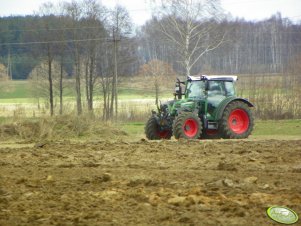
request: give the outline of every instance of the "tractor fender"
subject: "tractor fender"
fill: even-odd
[[[254,106],[251,102],[246,99],[242,98],[237,98],[231,97],[233,98],[228,98],[223,101],[218,108],[216,114],[216,120],[220,120],[222,117],[224,111],[227,106],[231,103],[235,101],[240,101],[245,103],[250,107],[254,107]]]

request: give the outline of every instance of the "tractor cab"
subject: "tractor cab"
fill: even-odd
[[[186,99],[204,99],[211,96],[222,96],[226,97],[231,96],[235,96],[236,94],[234,83],[237,81],[237,76],[228,76],[230,75],[219,76],[209,75],[211,76],[204,75],[200,76],[188,76],[187,82],[181,82],[178,80],[176,84],[175,91],[175,95],[178,99],[182,99],[183,94]],[[182,93],[183,87],[182,89],[181,84],[185,84],[184,94]]]
[[[185,98],[189,99],[190,98],[195,98],[202,99],[214,96],[221,96],[226,97],[231,96],[235,96],[236,93],[234,84],[237,80],[237,76],[212,76],[203,75],[201,76],[189,76],[186,83],[185,92]]]
[[[223,100],[229,97],[236,95],[235,84],[234,84],[237,80],[237,76],[231,76],[227,75],[219,76],[209,75],[211,76],[203,75],[201,76],[189,76],[186,82],[184,92],[183,94],[181,91],[181,95],[178,91],[178,99],[182,99],[182,96],[185,96],[185,99],[189,102],[193,101],[195,102],[199,102],[199,104],[205,104],[206,108],[200,108],[202,114],[205,109],[211,114],[213,114],[215,110]],[[179,88],[175,90],[183,90],[180,83],[175,84]]]

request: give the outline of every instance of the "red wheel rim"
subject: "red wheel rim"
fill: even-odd
[[[163,139],[167,139],[169,132],[168,130],[164,130],[162,131],[157,131],[157,136],[158,134],[159,138]]]
[[[234,133],[238,134],[242,134],[248,130],[249,126],[249,118],[247,112],[242,109],[236,109],[231,112],[229,117],[228,122],[229,127]]]
[[[184,134],[188,137],[192,138],[193,137],[197,134],[198,129],[198,125],[196,121],[193,119],[187,119],[184,124],[183,126]]]

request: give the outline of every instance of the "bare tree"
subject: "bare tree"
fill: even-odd
[[[84,49],[85,57],[85,77],[86,97],[88,105],[88,110],[93,112],[93,95],[95,83],[97,78],[96,67],[96,51],[97,53],[99,44],[105,41],[106,33],[103,22],[105,19],[106,9],[102,6],[95,1],[97,0],[85,0],[83,6],[84,11],[83,12],[84,20],[83,24],[87,27],[93,27],[93,30],[88,30],[86,38],[91,41],[87,41],[85,51]]]
[[[97,65],[97,73],[101,74],[100,75],[100,78],[101,92],[103,96],[103,113],[102,117],[104,121],[107,121],[111,119],[113,110],[110,108],[113,107],[110,103],[111,103],[112,82],[112,78],[113,70],[112,72],[113,65],[112,61],[110,59],[112,58],[110,48],[107,44],[103,44],[99,50],[97,54],[97,59],[99,59],[99,63]]]
[[[67,39],[67,31],[65,30],[61,30],[57,36],[57,38],[60,42],[57,45],[57,60],[59,63],[59,74],[58,79],[59,87],[58,85],[59,93],[59,114],[62,115],[63,113],[63,92],[64,86],[63,82],[66,77],[66,73],[64,69],[67,53],[68,43],[64,41]],[[57,10],[57,16],[59,23],[60,21],[61,26],[67,26],[66,22],[67,20],[66,16],[65,15],[65,11],[64,2],[59,2],[56,8]]]
[[[185,69],[185,73],[187,76],[191,74],[191,70],[197,63],[203,55],[219,47],[224,42],[224,34],[220,34],[220,32],[216,31],[215,22],[221,19],[222,12],[220,6],[219,0],[206,0],[202,1],[198,0],[162,0],[157,14],[160,19],[160,26],[161,30],[169,42],[171,42],[176,49],[181,61],[180,62]]]
[[[50,42],[53,37],[50,33],[51,28],[51,24],[54,12],[54,6],[52,3],[48,2],[43,4],[42,5],[39,10],[40,15],[43,17],[43,26],[45,29],[43,32],[42,36],[43,40],[45,43],[46,56],[47,60],[48,68],[49,95],[50,115],[53,116],[54,114],[54,102],[53,85],[52,64],[54,57],[54,45]]]
[[[38,107],[39,109],[40,107],[40,98],[47,100],[49,100],[49,94],[50,96],[49,87],[49,83],[48,79],[49,75],[49,64],[48,60],[44,60],[46,61],[43,61],[32,70],[28,77],[29,80],[32,87],[31,89],[33,96],[37,99]],[[66,73],[64,70],[62,71],[60,62],[58,62],[54,60],[51,64],[52,84],[53,97],[56,93],[60,91],[60,86],[61,84],[60,79],[61,75],[64,79],[66,77]],[[50,105],[49,101],[47,101],[49,103],[49,107]]]
[[[48,72],[47,62],[41,62],[41,64],[35,67],[31,72],[28,77],[28,81],[30,82],[31,87],[31,91],[33,96],[36,100],[38,109],[40,109],[40,99],[42,98],[49,100],[49,90],[48,92],[49,85],[47,85],[47,77],[48,75],[47,70]]]
[[[155,92],[155,104],[158,105],[159,101],[160,86],[162,85],[162,82],[166,82],[166,80],[173,79],[175,79],[176,75],[176,74],[170,65],[165,62],[158,60],[152,60],[147,63],[148,64],[141,65],[139,71],[139,75],[143,76],[148,80],[152,81],[154,86]]]
[[[114,104],[115,102],[115,117],[117,120],[118,112],[118,60],[119,42],[130,33],[131,29],[131,22],[128,11],[123,7],[118,5],[117,5],[111,15],[109,27],[109,29],[112,33],[111,34],[111,39],[113,43],[113,47],[114,67],[114,74],[112,82],[113,82],[112,87],[111,105],[110,107],[111,113],[109,114],[113,115]]]
[[[82,17],[82,7],[79,2],[73,1],[70,3],[65,2],[66,16],[71,18],[70,19],[70,28],[72,28],[72,34],[73,44],[71,48],[73,54],[74,60],[74,64],[75,84],[76,96],[77,110],[77,114],[80,115],[82,114],[82,110],[81,89],[81,60],[82,62],[80,51],[81,51],[81,47],[80,43],[75,40],[80,40],[81,36],[80,29],[80,21]]]

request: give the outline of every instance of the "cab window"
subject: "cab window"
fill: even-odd
[[[235,95],[235,91],[234,84],[233,82],[225,82],[224,85],[225,83],[226,95],[229,96],[233,96]]]
[[[212,96],[219,95],[225,96],[226,95],[224,83],[223,81],[209,81],[209,86],[208,95]]]

